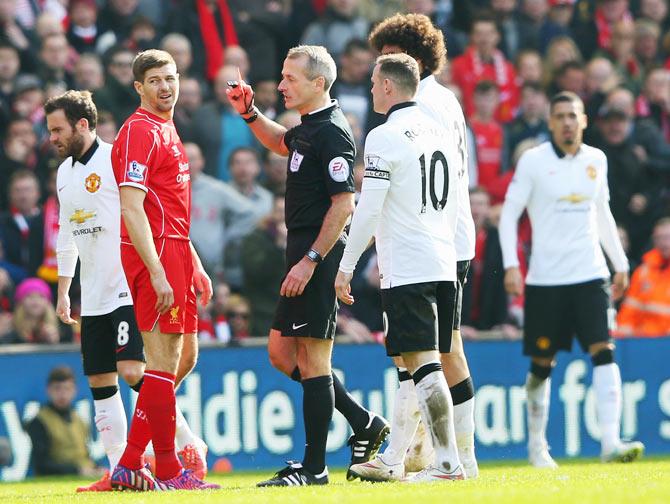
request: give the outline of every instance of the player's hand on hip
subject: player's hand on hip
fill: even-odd
[[[612,299],[616,301],[620,299],[623,295],[629,285],[629,276],[627,272],[618,272],[613,275],[612,290]]]
[[[354,299],[351,293],[350,283],[353,276],[353,274],[349,273],[345,273],[341,271],[338,271],[335,281],[334,285],[338,299],[344,303],[348,305],[352,305],[354,303]]]
[[[174,303],[174,292],[167,279],[164,270],[150,276],[152,286],[156,294],[157,298],[155,308],[160,314],[164,314]]]
[[[518,267],[512,267],[505,270],[504,285],[506,290],[508,294],[515,295],[521,295],[523,290],[523,281],[521,273]]]
[[[59,318],[64,324],[70,325],[77,324],[76,320],[72,319],[71,316],[70,300],[69,295],[65,294],[66,295],[59,295],[57,301],[56,312]]]
[[[308,259],[303,257],[298,263],[293,266],[282,283],[280,291],[280,296],[291,297],[302,295],[306,286],[313,274],[316,264]]]
[[[199,268],[194,270],[193,279],[194,286],[198,294],[199,292],[201,305],[205,308],[211,299],[213,290],[212,283],[210,278],[204,269]]]

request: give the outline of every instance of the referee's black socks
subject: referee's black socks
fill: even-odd
[[[326,375],[302,380],[303,394],[303,415],[306,443],[303,464],[306,470],[315,475],[323,472],[325,464],[326,445],[329,427],[335,404],[332,375]]]
[[[355,433],[359,432],[367,426],[370,420],[369,412],[359,404],[355,400],[348,392],[335,373],[332,373],[332,377],[334,390],[335,408],[345,417]],[[290,375],[291,379],[300,383],[301,379],[300,370],[297,366]]]

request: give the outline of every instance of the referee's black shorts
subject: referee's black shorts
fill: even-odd
[[[571,351],[573,338],[575,335],[586,353],[591,344],[611,341],[608,323],[608,309],[610,305],[609,280],[598,279],[582,283],[556,286],[541,286],[527,285],[525,289],[524,326],[524,354],[533,357],[548,358],[560,351]]]
[[[281,332],[282,336],[291,337],[309,337],[319,339],[333,339],[335,335],[336,325],[337,302],[334,284],[346,242],[343,235],[337,242],[321,263],[315,269],[313,275],[300,296],[290,297],[281,296],[276,307],[272,328]],[[318,230],[309,229],[305,230],[290,231],[287,240],[286,261],[287,267],[285,277],[292,267],[299,262],[310,248],[318,235]]]
[[[456,281],[440,281],[404,285],[381,290],[383,315],[386,337],[386,348],[388,356],[396,356],[408,352],[437,350],[441,353],[449,353],[451,349],[452,333],[455,321],[457,293]]]
[[[142,337],[137,325],[132,304],[118,308],[108,314],[93,316],[82,316],[81,325],[81,346],[84,374],[88,376],[106,373],[117,372],[116,361],[131,360],[145,362]]]

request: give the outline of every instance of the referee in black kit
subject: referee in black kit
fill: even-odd
[[[262,115],[254,105],[254,91],[246,82],[229,82],[228,100],[249,125],[255,135],[266,148],[288,158],[286,200],[286,219],[288,238],[286,255],[287,271],[283,282],[268,345],[270,360],[275,367],[303,385],[303,414],[306,438],[305,454],[302,463],[292,462],[269,480],[261,482],[258,486],[320,485],[328,483],[328,472],[324,461],[329,424],[335,407],[346,417],[355,434],[349,440],[352,450],[351,464],[365,462],[375,455],[389,431],[387,422],[355,402],[331,370],[331,355],[336,326],[336,296],[333,285],[345,244],[344,228],[354,209],[353,165],[355,156],[355,145],[350,127],[336,101],[330,98],[329,91],[336,77],[336,64],[325,48],[318,46],[299,46],[289,50],[283,65],[281,81],[277,89],[283,94],[286,108],[297,110],[301,115],[301,124],[289,130]]]

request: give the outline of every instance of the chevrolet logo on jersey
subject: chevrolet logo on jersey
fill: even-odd
[[[74,213],[70,217],[69,221],[78,224],[82,224],[88,220],[97,216],[95,211],[90,212],[83,209],[76,209]]]
[[[572,193],[570,194],[559,198],[559,201],[564,202],[566,202],[574,204],[578,204],[583,202],[589,199],[588,196],[581,194],[576,193]]]

